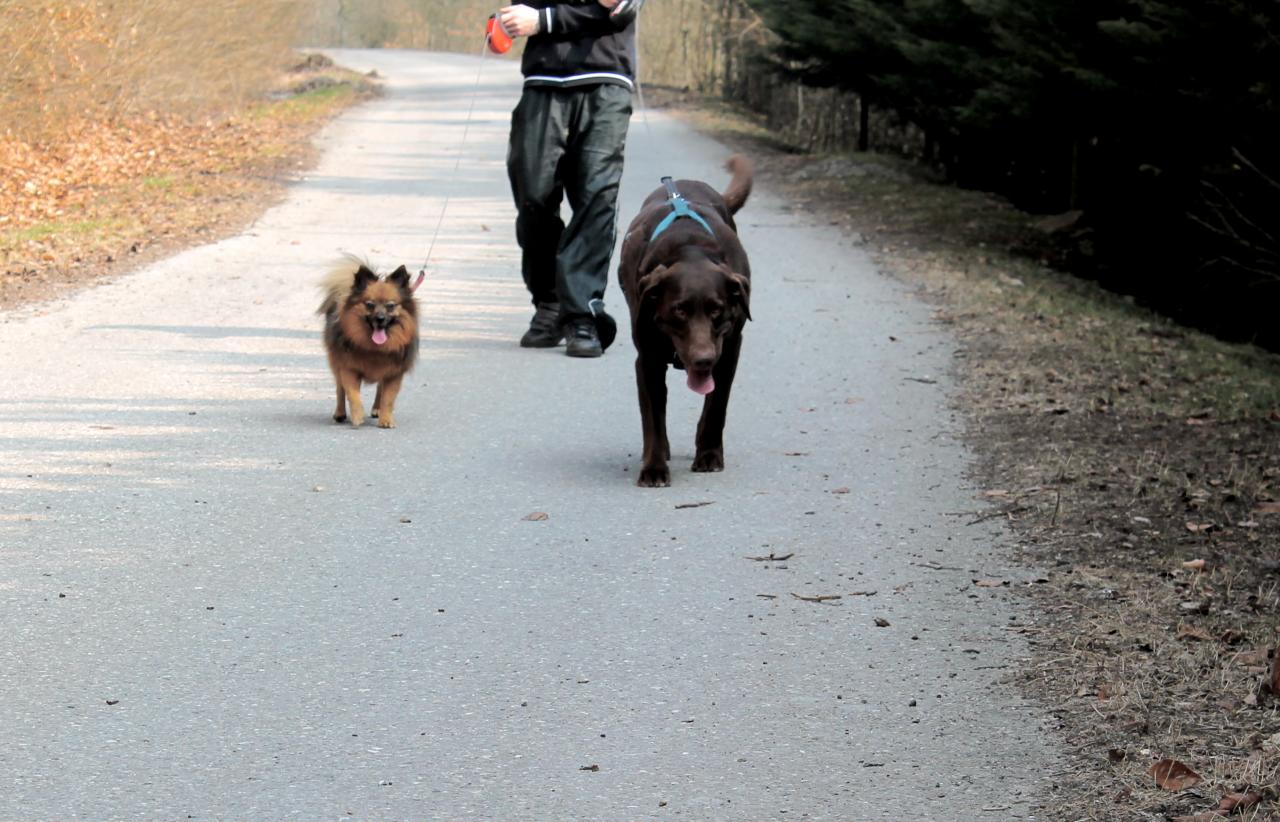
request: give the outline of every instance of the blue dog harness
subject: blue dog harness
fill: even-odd
[[[689,207],[689,203],[679,193],[672,178],[668,176],[660,179],[669,194],[668,202],[673,210],[659,224],[651,235],[650,242],[655,240],[679,218],[687,218],[692,219],[714,237],[714,232],[705,220]]]

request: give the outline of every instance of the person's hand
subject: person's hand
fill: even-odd
[[[498,20],[510,37],[527,37],[538,33],[540,25],[539,11],[529,6],[521,4],[501,8],[498,13]]]
[[[600,5],[607,9],[613,9],[619,4],[620,0],[596,0]]]

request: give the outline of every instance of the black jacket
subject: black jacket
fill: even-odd
[[[526,4],[539,10],[540,32],[527,40],[522,60],[525,86],[568,88],[608,83],[634,89],[636,59],[635,20],[639,3],[616,15],[593,0],[526,0]]]

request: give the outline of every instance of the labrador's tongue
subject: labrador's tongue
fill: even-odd
[[[388,339],[388,336],[385,329],[380,328],[373,330],[371,337],[373,343],[377,345],[382,345],[386,343]]]
[[[698,375],[691,371],[687,373],[687,384],[690,389],[699,394],[704,395],[710,394],[715,388],[715,384],[713,376],[709,373],[704,375]]]

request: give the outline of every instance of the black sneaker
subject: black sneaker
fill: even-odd
[[[527,348],[545,348],[556,347],[564,337],[559,320],[559,303],[539,303],[528,329],[520,340],[520,346]]]
[[[567,341],[566,354],[571,357],[590,358],[600,357],[603,353],[603,347],[597,331],[595,321],[589,317],[581,317],[571,320],[565,327]]]

